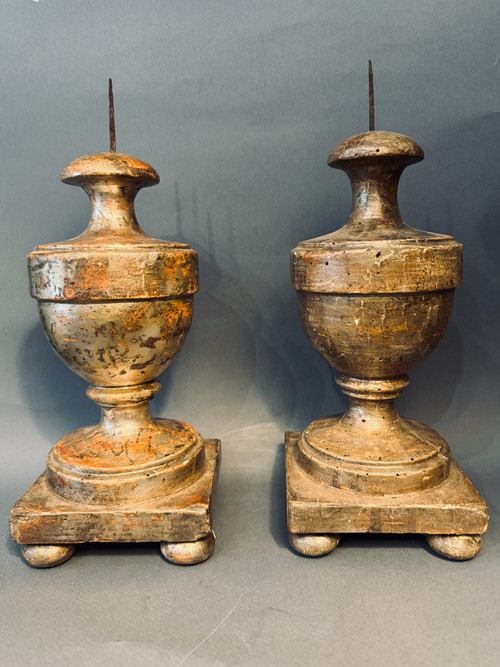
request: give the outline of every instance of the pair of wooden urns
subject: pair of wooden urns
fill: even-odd
[[[63,170],[62,181],[83,187],[92,201],[92,215],[86,231],[72,240],[37,247],[28,257],[32,296],[37,299],[44,330],[58,356],[91,385],[87,393],[103,409],[100,424],[79,429],[61,438],[48,455],[46,470],[11,511],[11,535],[22,547],[23,557],[32,565],[45,568],[67,561],[78,542],[160,542],[163,555],[174,563],[191,564],[205,560],[213,552],[212,510],[221,443],[205,439],[190,425],[169,419],[153,419],[148,404],[161,385],[154,379],[171,363],[188,334],[198,282],[197,254],[187,245],[150,238],[141,230],[134,213],[134,199],[140,188],[156,184],[160,179],[153,168],[141,160],[120,153],[103,153],[79,158]],[[421,533],[438,554],[463,561],[478,553],[488,517],[486,504],[451,458],[448,445],[430,426],[399,416],[392,404],[408,382],[405,373],[428,355],[442,337],[451,313],[454,290],[461,280],[462,246],[451,237],[410,228],[402,221],[397,204],[398,179],[406,166],[423,159],[423,150],[407,136],[373,130],[347,139],[330,154],[328,165],[347,171],[353,187],[353,208],[347,223],[336,232],[299,244],[291,253],[292,284],[297,291],[301,321],[311,343],[339,373],[336,381],[351,401],[345,414],[319,418],[301,432],[288,432],[285,436],[288,526],[291,544],[301,555],[320,556],[334,549],[342,533]]]

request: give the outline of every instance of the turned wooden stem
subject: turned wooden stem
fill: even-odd
[[[109,434],[117,432],[125,433],[125,431],[136,432],[138,426],[142,427],[153,424],[154,420],[151,414],[148,402],[141,402],[135,405],[131,405],[122,407],[101,407],[101,420],[99,425],[101,429]]]
[[[352,209],[346,224],[359,226],[376,222],[377,226],[388,228],[401,228],[405,226],[399,211],[397,196],[399,180],[404,167],[397,167],[382,172],[379,167],[370,165],[362,166],[357,165],[352,169],[346,170],[350,179],[352,187]]]
[[[144,234],[138,222],[135,214],[134,201],[141,186],[134,182],[125,182],[121,181],[115,182],[102,182],[90,184],[86,183],[83,187],[91,200],[91,217],[85,233],[90,234],[101,232],[114,235]]]
[[[399,396],[410,381],[406,375],[390,380],[367,381],[350,377],[339,373],[336,378],[336,382],[344,393],[349,397],[349,404],[348,408],[341,418],[342,422],[347,425],[375,430],[381,429],[387,429],[400,418],[394,406],[394,399]]]
[[[384,428],[398,419],[398,414],[394,406],[394,399],[380,399],[376,400],[350,398],[350,403],[348,408],[342,417],[342,421],[346,422],[367,424],[371,427],[376,428],[383,426]]]
[[[101,419],[98,427],[109,436],[129,433],[133,435],[137,433],[139,429],[149,426],[154,425],[155,421],[151,415],[149,403],[151,399],[149,398],[133,404],[129,404],[122,406],[107,406],[101,405]]]
[[[87,395],[101,407],[101,419],[99,428],[108,435],[116,434],[125,435],[128,431],[132,434],[137,433],[139,428],[143,428],[156,423],[151,414],[149,405],[151,400],[159,390],[161,386],[159,382],[155,381],[147,384],[128,387],[114,388],[91,386],[87,389]]]

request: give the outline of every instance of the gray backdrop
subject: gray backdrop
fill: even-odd
[[[1,514],[2,656],[5,665],[49,664],[306,665],[497,665],[499,658],[498,476],[499,382],[499,223],[498,214],[499,6],[497,1],[321,0],[185,1],[0,0],[0,105],[2,260],[1,368],[2,466]],[[62,567],[39,572],[27,566],[8,537],[8,510],[43,469],[46,453],[61,434],[98,419],[97,410],[84,394],[86,384],[65,368],[48,347],[28,290],[24,256],[37,244],[72,237],[84,229],[90,211],[85,193],[59,183],[61,168],[80,155],[107,150],[107,76],[114,78],[118,150],[147,160],[160,172],[161,184],[138,195],[138,219],[150,235],[189,242],[200,254],[201,282],[191,334],[180,356],[162,378],[163,391],[153,404],[155,414],[188,420],[206,436],[223,439],[223,460],[216,511],[217,548],[213,557],[203,565],[182,569],[162,561],[157,545],[87,546]],[[465,247],[464,282],[457,292],[452,322],[439,348],[411,376],[412,382],[398,404],[401,412],[430,423],[451,443],[454,456],[489,503],[493,521],[476,560],[456,564],[433,555],[418,537],[349,536],[333,554],[317,561],[301,558],[288,548],[285,520],[282,431],[301,428],[314,418],[343,409],[344,401],[333,385],[333,374],[308,343],[300,327],[288,272],[288,252],[301,240],[329,232],[343,224],[351,204],[348,178],[325,165],[330,150],[345,137],[367,130],[367,58],[374,61],[377,128],[406,133],[423,145],[427,159],[403,175],[399,205],[408,224],[454,235]]]

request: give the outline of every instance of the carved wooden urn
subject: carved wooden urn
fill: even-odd
[[[351,137],[337,146],[328,159],[329,166],[346,171],[352,184],[353,202],[351,214],[343,227],[333,233],[300,243],[291,253],[291,278],[297,293],[301,322],[309,339],[319,353],[338,371],[336,381],[351,402],[346,413],[317,419],[302,432],[286,433],[288,523],[291,542],[296,551],[309,556],[324,555],[336,546],[342,533],[422,533],[436,552],[453,559],[471,559],[481,548],[480,534],[487,529],[487,506],[451,458],[449,446],[435,430],[417,421],[399,416],[394,407],[394,400],[408,383],[407,372],[421,362],[435,347],[445,331],[452,308],[454,291],[461,281],[462,246],[451,237],[411,228],[402,221],[397,202],[397,187],[403,169],[425,157],[419,145],[406,136],[390,132],[372,131]]]
[[[165,557],[173,562],[191,564],[206,559],[215,547],[211,523],[211,502],[218,462],[219,440],[204,440],[192,426],[172,419],[154,419],[149,412],[149,402],[161,386],[155,379],[172,362],[188,335],[193,311],[193,296],[198,288],[198,256],[188,245],[150,238],[140,227],[134,212],[134,199],[139,189],[159,183],[158,173],[148,164],[131,156],[112,152],[80,157],[63,170],[62,181],[82,187],[90,197],[92,209],[89,225],[80,236],[60,243],[38,246],[28,257],[32,296],[37,299],[44,331],[58,356],[74,371],[91,384],[87,393],[103,410],[99,425],[81,428],[61,438],[48,455],[46,471],[11,511],[11,536],[22,545],[22,554],[30,564],[43,568],[61,563],[72,555],[76,543],[159,541]]]

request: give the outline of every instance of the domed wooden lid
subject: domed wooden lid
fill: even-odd
[[[410,164],[424,159],[423,149],[413,140],[407,136],[392,132],[384,131],[371,131],[350,137],[336,146],[330,154],[328,160],[328,165],[334,168],[343,169],[348,162],[354,161],[358,164],[363,160],[369,161],[374,160],[382,165],[385,159],[393,160],[401,164]]]
[[[197,254],[189,245],[152,238],[143,231],[135,217],[134,200],[139,189],[157,184],[160,179],[155,169],[142,160],[125,154],[111,152],[83,156],[73,161],[63,170],[61,178],[65,183],[82,186],[91,200],[92,211],[89,223],[83,234],[69,240],[38,246],[28,257],[32,296],[41,300],[82,301],[99,301],[117,299],[141,299],[186,296],[198,290],[198,269]]]
[[[135,180],[141,183],[141,187],[147,187],[159,183],[160,177],[154,168],[143,160],[122,153],[110,152],[82,156],[71,162],[62,172],[61,179],[65,183],[82,186],[93,179],[103,180],[107,177],[115,178],[122,177]]]
[[[398,183],[403,170],[409,165],[424,159],[423,149],[409,137],[388,131],[371,131],[353,136],[340,143],[331,153],[328,159],[329,166],[345,171],[351,180],[353,202],[350,216],[343,227],[326,235],[301,242],[291,253],[292,284],[299,290],[332,293],[420,292],[454,288],[460,283],[462,266],[462,246],[449,236],[416,229],[406,225],[400,215],[397,198]]]

